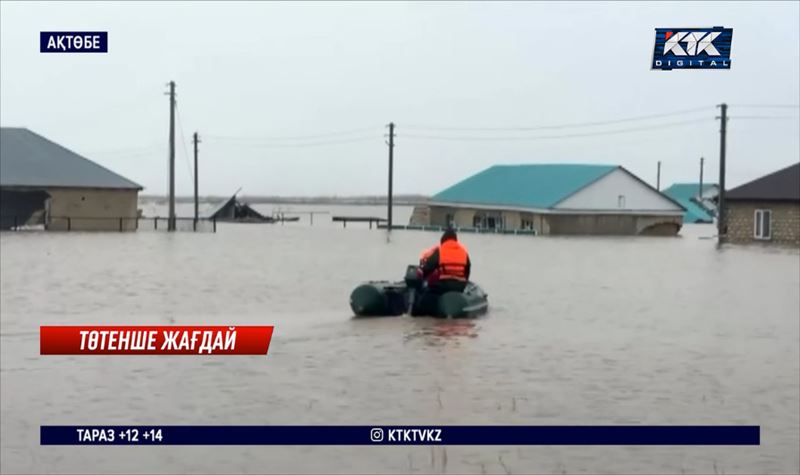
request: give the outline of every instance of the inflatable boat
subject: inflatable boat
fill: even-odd
[[[430,291],[426,288],[417,267],[411,264],[407,269],[405,279],[401,281],[370,281],[357,286],[350,295],[350,305],[356,316],[397,316],[407,314],[414,316],[430,316],[444,318],[461,318],[478,316],[488,311],[488,296],[475,282],[468,282],[463,292],[452,291],[439,294]]]

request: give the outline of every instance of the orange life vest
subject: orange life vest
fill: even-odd
[[[468,254],[465,247],[455,240],[447,240],[439,246],[439,279],[450,279],[466,281],[466,267],[468,260]]]

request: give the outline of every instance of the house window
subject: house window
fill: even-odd
[[[771,239],[771,217],[772,213],[771,210],[764,210],[759,209],[755,210],[754,223],[754,239],[760,239],[767,240]]]
[[[478,215],[475,215],[473,218],[473,227],[476,228],[480,228],[482,225],[482,217]]]
[[[623,209],[625,208],[625,195],[618,195],[618,208]]]
[[[496,226],[496,222],[494,217],[487,217],[486,220],[486,227],[490,229],[494,229]]]

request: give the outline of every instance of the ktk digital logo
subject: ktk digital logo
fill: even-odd
[[[652,65],[651,69],[667,70],[678,69],[730,69],[732,37],[732,28],[715,27],[711,28],[656,28],[655,44]]]

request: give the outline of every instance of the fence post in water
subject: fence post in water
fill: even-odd
[[[213,232],[216,233],[217,228],[217,224],[216,217],[214,217],[213,220]]]
[[[119,231],[122,232],[123,230],[123,219],[121,216],[119,219]]]
[[[15,231],[18,231],[18,216],[15,215],[13,218],[13,226]]]
[[[158,222],[159,218],[157,215],[154,219],[154,230],[157,230],[158,228]]]
[[[70,231],[71,231],[71,217],[67,217],[67,230]]]
[[[394,130],[395,124],[391,121],[388,126],[389,128],[389,140],[388,144],[389,148],[388,186],[387,201],[387,232],[391,232],[391,226],[393,222],[393,158],[394,136]]]
[[[313,217],[314,213],[312,211],[310,214],[310,225],[313,226]]]
[[[198,144],[200,141],[198,137],[198,133],[196,131],[193,136],[194,148],[194,204],[195,232],[196,230],[196,222],[198,218],[199,214],[199,207],[198,184]]]
[[[193,221],[193,231],[196,232],[197,230],[197,217],[195,217]]]

